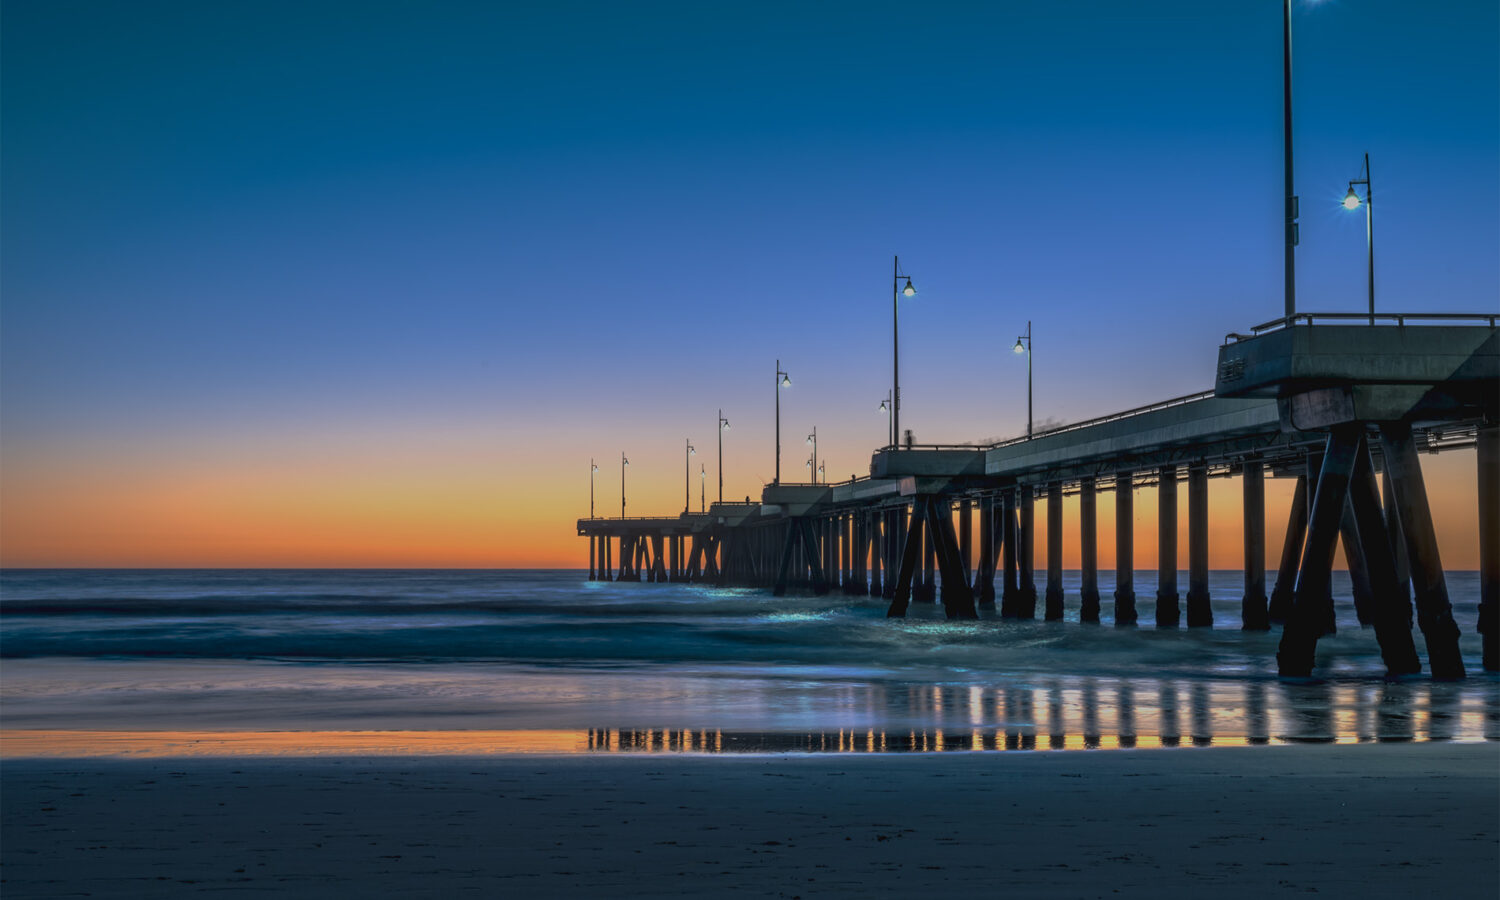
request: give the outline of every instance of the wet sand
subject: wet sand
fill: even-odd
[[[4,897],[352,896],[576,896],[921,897],[958,890],[965,896],[1266,896],[1279,895],[1496,897],[1500,884],[1500,744],[1413,743],[1128,751],[776,756],[639,755],[358,758],[8,759],[0,766]]]

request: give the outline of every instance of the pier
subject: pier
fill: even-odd
[[[1208,498],[1211,480],[1238,481],[1244,503],[1244,582],[1239,626],[1249,631],[1282,627],[1277,670],[1286,677],[1312,675],[1317,639],[1333,631],[1332,568],[1337,544],[1344,546],[1359,622],[1373,628],[1389,675],[1421,672],[1412,625],[1420,631],[1432,677],[1457,680],[1467,674],[1458,647],[1459,619],[1450,603],[1420,464],[1420,453],[1476,448],[1481,597],[1474,625],[1482,635],[1484,669],[1500,669],[1500,332],[1495,315],[1300,314],[1227,335],[1218,353],[1214,389],[989,445],[890,445],[874,450],[868,476],[832,484],[770,483],[757,502],[712,504],[705,513],[656,518],[579,519],[577,534],[588,537],[590,579],[704,582],[723,585],[881,597],[892,617],[904,616],[912,603],[941,603],[948,618],[976,618],[982,608],[1015,619],[1063,618],[1068,600],[1062,586],[1063,497],[1076,495],[1082,560],[1081,623],[1097,623],[1106,598],[1117,626],[1138,625],[1133,577],[1133,504],[1154,490],[1159,508],[1157,627],[1210,627]],[[1265,478],[1297,479],[1278,568],[1266,572]],[[1116,581],[1108,599],[1099,593],[1097,495],[1115,492]],[[1188,493],[1187,592],[1178,584],[1177,495]],[[1034,556],[1037,499],[1045,501],[1045,586],[1039,591]]]

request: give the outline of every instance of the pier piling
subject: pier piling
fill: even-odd
[[[1187,597],[1187,623],[1189,627],[1212,627],[1213,619],[1208,581],[1208,474],[1206,462],[1200,460],[1188,465],[1189,511],[1189,591]]]
[[[1168,464],[1160,467],[1158,477],[1158,587],[1155,619],[1157,627],[1176,627],[1180,620],[1177,559],[1177,464]]]
[[[1116,513],[1116,556],[1115,623],[1117,627],[1132,626],[1137,622],[1136,600],[1133,587],[1133,470],[1122,470],[1115,475]]]
[[[1270,626],[1265,589],[1265,532],[1264,465],[1259,459],[1246,459],[1243,464],[1242,479],[1243,499],[1244,571],[1245,588],[1242,603],[1242,630],[1268,630]]]

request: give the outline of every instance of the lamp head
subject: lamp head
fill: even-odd
[[[696,455],[696,449],[690,443],[687,449],[688,455]]]
[[[908,276],[904,287],[902,290],[902,294],[908,297],[913,296],[916,292],[909,277]]]
[[[889,413],[889,407],[887,401],[881,400],[879,407],[879,411]]]
[[[1361,201],[1356,193],[1352,184],[1351,184],[1345,197],[1342,202],[1343,207],[1348,210],[1356,210],[1360,205]]]
[[[591,464],[591,471],[596,472],[598,471],[598,466],[593,464]]]
[[[782,379],[780,383],[780,387],[787,387],[791,386],[791,382],[788,374],[783,373]]]
[[[721,425],[724,430],[730,430],[731,426],[728,420],[722,420]]]
[[[1018,338],[1013,348],[1013,353],[1020,354],[1025,352],[1025,347],[1023,346],[1022,339]]]

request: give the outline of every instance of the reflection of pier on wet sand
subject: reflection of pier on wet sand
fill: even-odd
[[[1336,546],[1343,543],[1359,622],[1373,628],[1389,675],[1407,675],[1423,670],[1412,630],[1420,628],[1429,673],[1445,680],[1465,677],[1458,618],[1451,605],[1418,453],[1476,446],[1481,595],[1474,626],[1483,636],[1483,668],[1500,671],[1500,333],[1495,316],[1303,314],[1230,335],[1220,349],[1215,389],[997,444],[887,446],[873,453],[869,476],[835,484],[767,484],[758,503],[716,504],[703,514],[649,519],[581,519],[577,531],[590,540],[589,578],[697,582],[823,592],[834,589],[886,598],[890,616],[905,616],[912,603],[941,603],[949,618],[972,618],[998,602],[1001,617],[1035,619],[1040,598],[1047,620],[1064,619],[1066,599],[1062,583],[1063,496],[1078,496],[1082,576],[1078,620],[1097,624],[1103,612],[1097,565],[1097,494],[1114,491],[1116,558],[1133,559],[1133,493],[1154,486],[1159,507],[1157,628],[1214,626],[1208,586],[1209,479],[1239,478],[1244,500],[1244,585],[1239,626],[1248,631],[1283,625],[1277,663],[1282,676],[1311,675],[1317,641],[1334,630],[1331,578]],[[1279,568],[1267,593],[1264,478],[1296,478]],[[1138,623],[1132,566],[1116,568],[1112,612],[1116,626]],[[1180,482],[1187,492],[1187,591],[1178,592],[1177,499]],[[1046,584],[1039,589],[1033,552],[1039,527],[1047,530]],[[1045,525],[1037,526],[1037,502],[1045,503]]]

